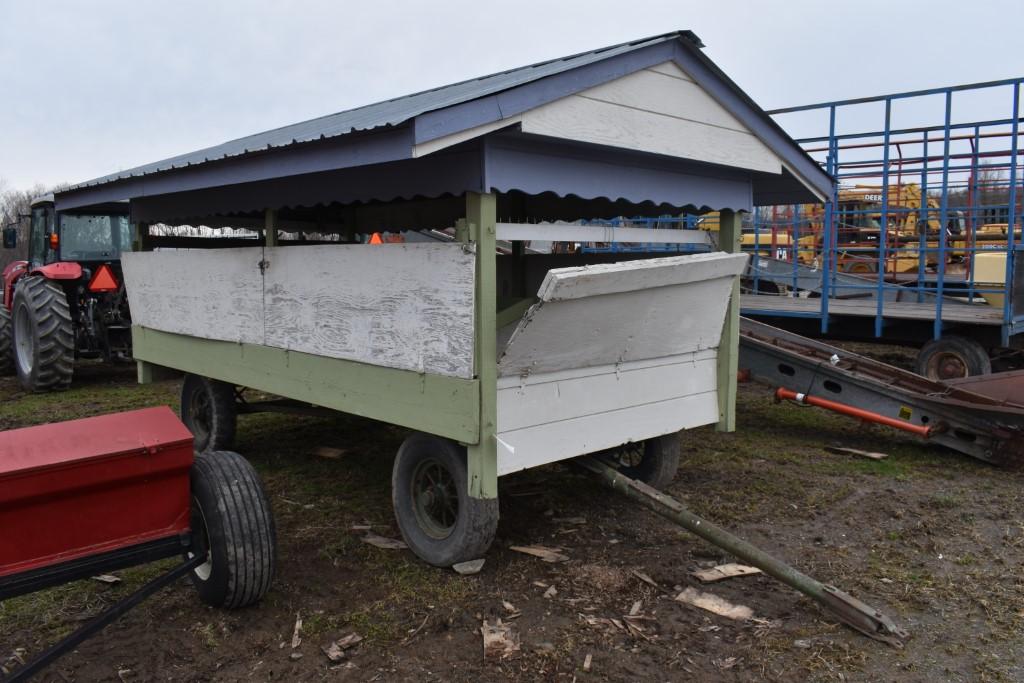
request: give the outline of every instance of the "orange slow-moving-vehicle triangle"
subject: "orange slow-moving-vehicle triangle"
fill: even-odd
[[[99,267],[93,276],[87,288],[93,292],[104,292],[115,291],[120,287],[111,269],[108,265],[104,264]]]

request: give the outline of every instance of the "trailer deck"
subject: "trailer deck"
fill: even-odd
[[[820,318],[822,306],[820,298],[772,296],[765,295],[743,294],[741,298],[741,311],[743,315]],[[1000,327],[1003,323],[1003,311],[984,304],[956,304],[942,307],[942,322],[947,323]],[[922,303],[906,301],[889,301],[884,304],[885,319],[898,320],[931,321],[936,320],[936,307],[934,303]],[[829,300],[828,307],[829,315],[874,318],[878,315],[879,303],[871,299],[836,299]]]

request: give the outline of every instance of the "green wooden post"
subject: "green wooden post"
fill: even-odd
[[[149,233],[149,224],[145,222],[137,222],[135,225],[135,233],[131,251],[152,251],[151,239]]]
[[[475,343],[474,366],[480,393],[479,438],[477,443],[468,445],[468,473],[469,495],[476,498],[497,498],[497,374],[496,279],[496,199],[494,194],[466,193],[466,222],[469,228],[469,238],[476,242],[475,329]]]
[[[739,322],[740,300],[739,276],[734,281],[723,328],[722,336],[718,352],[718,375],[717,382],[719,405],[719,419],[716,430],[723,432],[733,432],[736,428],[736,406],[739,339]],[[741,213],[723,209],[720,213],[719,240],[719,249],[725,252],[735,253],[740,251],[741,229]]]
[[[278,246],[277,224],[276,217],[276,209],[266,209],[265,214],[265,224],[264,228],[265,244],[266,247],[274,247]]]
[[[140,252],[152,250],[151,238],[149,234],[149,224],[146,222],[136,222],[134,226],[134,237],[132,245],[132,251]],[[149,384],[157,380],[159,373],[154,366],[141,360],[136,360],[137,372],[137,380],[139,384]]]

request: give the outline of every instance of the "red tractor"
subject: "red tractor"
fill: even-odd
[[[21,384],[27,391],[43,391],[67,388],[71,382],[75,360],[79,358],[102,358],[108,361],[129,360],[131,356],[130,313],[119,262],[120,253],[131,248],[132,234],[127,201],[57,212],[52,194],[33,201],[32,207],[27,261],[14,261],[2,271],[0,310],[0,376],[16,373]],[[17,231],[8,227],[3,234],[3,246],[11,250],[17,246]]]

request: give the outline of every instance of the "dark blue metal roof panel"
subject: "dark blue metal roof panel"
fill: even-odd
[[[486,97],[542,79],[646,47],[681,39],[685,39],[696,47],[704,47],[699,38],[690,31],[675,31],[661,35],[521,67],[309,120],[240,138],[218,145],[144,165],[74,185],[69,190],[77,189],[277,148],[341,136],[355,132],[399,125],[423,114]]]

